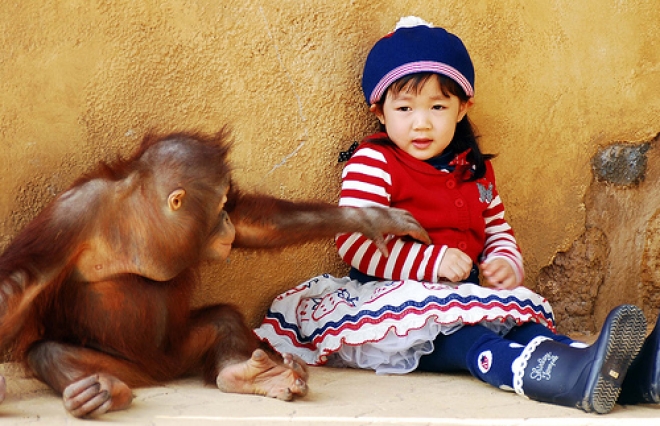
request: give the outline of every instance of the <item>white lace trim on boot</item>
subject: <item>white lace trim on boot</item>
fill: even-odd
[[[524,397],[523,382],[524,373],[531,355],[542,342],[547,340],[551,340],[550,338],[543,336],[538,336],[530,341],[523,350],[520,356],[513,361],[512,366],[514,391],[518,394]]]

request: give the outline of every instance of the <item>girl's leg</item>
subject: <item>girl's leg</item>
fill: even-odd
[[[646,330],[646,320],[642,312],[637,306],[623,305],[612,310],[606,319],[598,338],[591,346],[584,348],[577,348],[555,341],[544,336],[539,336],[526,345],[521,355],[512,365],[515,392],[535,400],[580,408],[587,412],[607,413],[612,409],[621,391],[621,387],[630,365],[643,344]]]
[[[608,315],[598,338],[594,344],[585,348],[578,348],[552,339],[547,336],[537,336],[525,346],[502,337],[480,326],[465,326],[451,335],[438,337],[435,351],[420,360],[420,370],[432,371],[466,370],[479,379],[500,388],[514,388],[516,392],[535,400],[580,408],[587,412],[608,413],[617,400],[628,368],[640,349],[645,337],[646,321],[640,308],[630,305],[623,305],[616,308]]]
[[[535,337],[542,336],[547,337],[555,341],[576,347],[584,347],[589,346],[582,342],[576,341],[565,335],[556,334],[544,325],[534,322],[527,322],[510,330],[504,337],[509,340],[525,345],[532,341]]]
[[[575,347],[587,347],[583,343],[575,341],[564,335],[557,335],[543,325],[533,322],[529,322],[514,328],[503,337],[481,325],[465,326],[450,335],[439,335],[434,342],[434,351],[420,359],[418,369],[422,371],[440,372],[461,371],[468,371],[474,376],[498,388],[507,389],[513,389],[513,374],[511,368],[513,361],[521,354],[523,346],[527,344],[536,337],[543,336],[558,342]]]
[[[512,389],[513,383],[512,362],[521,354],[523,346],[505,339],[483,326],[476,325],[474,326],[465,326],[450,335],[440,335],[434,342],[434,352],[421,357],[418,369],[422,371],[442,372],[455,371],[468,371],[477,378],[499,388]]]
[[[632,363],[621,386],[621,392],[617,401],[619,404],[660,403],[660,315],[652,332],[646,339],[638,355]],[[555,341],[564,343],[576,347],[587,347],[584,343],[573,340],[566,336],[553,334],[547,327],[540,324],[530,322],[512,329],[505,337],[519,343],[526,344],[537,336],[545,336]]]
[[[475,326],[465,326],[451,334],[447,335],[440,334],[434,341],[434,349],[432,353],[422,356],[419,363],[418,369],[422,371],[437,372],[468,371],[467,360],[467,355],[469,350],[481,336],[495,334],[488,329],[482,326],[477,325]]]
[[[621,393],[617,402],[623,404],[653,403],[656,404],[660,403],[660,316],[658,316],[655,327],[650,335],[646,339],[639,354],[634,360],[629,369],[622,385]]]

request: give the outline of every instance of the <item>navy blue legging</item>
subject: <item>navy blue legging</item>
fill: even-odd
[[[480,325],[466,326],[449,335],[440,334],[434,341],[434,351],[429,354],[422,356],[419,363],[418,370],[435,372],[468,371],[468,364],[467,355],[471,347],[485,335],[498,336],[496,333]],[[537,336],[545,336],[551,339],[568,344],[575,342],[567,336],[556,334],[543,325],[533,322],[528,322],[514,328],[500,338],[524,345],[528,343]]]

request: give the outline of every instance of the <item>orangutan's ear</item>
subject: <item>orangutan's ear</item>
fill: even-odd
[[[168,197],[168,205],[171,211],[175,211],[181,208],[183,204],[183,200],[186,194],[186,190],[180,188],[171,192]]]

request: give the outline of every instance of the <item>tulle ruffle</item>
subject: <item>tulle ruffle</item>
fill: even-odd
[[[433,352],[433,341],[440,334],[449,334],[466,325],[480,324],[503,335],[516,325],[531,321],[545,325],[554,331],[554,321],[551,308],[546,299],[524,287],[519,287],[513,290],[495,290],[471,284],[431,283],[408,280],[361,283],[345,278],[323,275],[314,278],[282,294],[275,299],[262,324],[255,332],[260,339],[267,342],[278,352],[295,354],[311,365],[347,366],[372,369],[379,373],[404,373],[415,370],[422,355]]]

